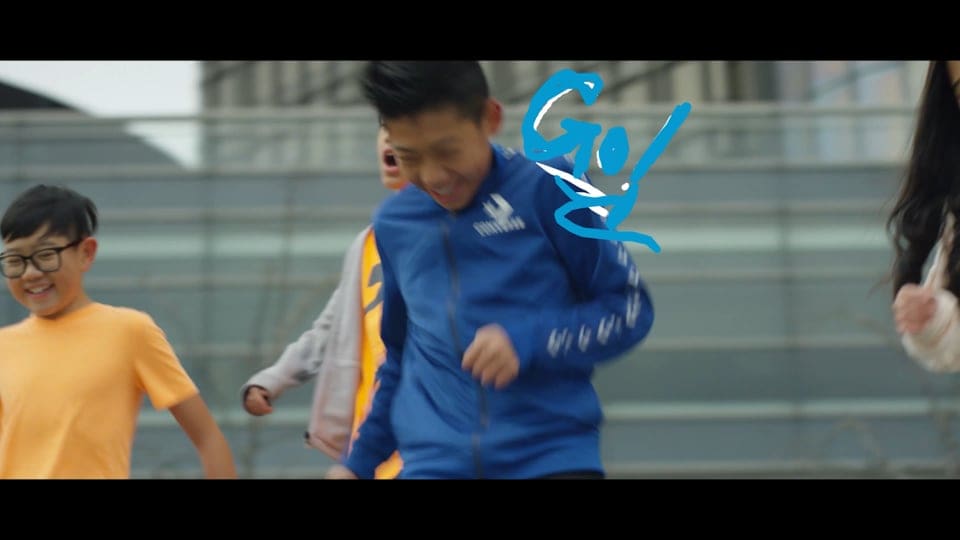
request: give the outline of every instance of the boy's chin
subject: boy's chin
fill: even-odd
[[[33,315],[45,318],[55,318],[65,311],[66,307],[57,303],[45,304],[29,304],[26,306]]]
[[[45,309],[30,309],[31,313],[35,316],[49,319],[56,318],[64,310],[55,308],[47,308]]]

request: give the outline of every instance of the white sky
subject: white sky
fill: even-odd
[[[90,115],[103,117],[138,116],[191,115],[200,111],[199,64],[195,61],[0,61],[0,81],[55,99]],[[197,139],[195,126],[185,124],[132,123],[129,131],[143,137],[188,165],[196,164]]]
[[[193,61],[0,61],[0,80],[56,99],[91,114],[101,116],[192,114],[199,111],[198,63]]]

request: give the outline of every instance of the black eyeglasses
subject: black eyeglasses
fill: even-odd
[[[45,248],[37,251],[27,256],[23,256],[15,254],[11,254],[0,256],[0,272],[5,278],[14,279],[21,277],[25,273],[28,260],[32,263],[36,269],[41,272],[48,273],[58,271],[62,265],[61,256],[62,251],[77,245],[83,240],[81,238],[61,247]]]

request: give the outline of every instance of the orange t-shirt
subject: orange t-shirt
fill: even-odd
[[[166,409],[198,394],[198,389],[182,366],[162,331],[148,314],[131,309],[91,303],[54,321],[31,316],[19,323],[0,329],[0,478],[129,478],[130,459],[137,419],[146,393],[156,410]]]
[[[375,390],[375,379],[376,371],[386,358],[385,347],[380,336],[380,327],[382,311],[382,273],[379,256],[373,234],[372,229],[365,239],[361,263],[362,268],[360,297],[362,313],[361,334],[361,375],[356,397],[353,430],[355,438],[360,425],[369,412]],[[395,452],[375,470],[375,479],[394,479],[400,471],[402,464],[399,454]]]

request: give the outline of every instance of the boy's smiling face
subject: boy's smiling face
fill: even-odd
[[[452,211],[460,210],[470,203],[490,169],[492,157],[489,139],[498,132],[501,122],[501,105],[490,98],[485,104],[482,116],[478,122],[465,116],[455,106],[446,106],[425,110],[413,116],[385,119],[383,123],[387,133],[387,142],[396,154],[400,175],[412,184],[427,192],[440,206]]]
[[[78,309],[90,302],[83,289],[82,279],[93,263],[97,249],[97,240],[89,236],[75,245],[61,251],[59,255],[61,263],[58,270],[51,272],[41,272],[32,261],[27,261],[24,274],[16,278],[6,278],[7,286],[14,298],[36,316],[53,319],[60,317]],[[14,254],[26,257],[46,248],[58,248],[66,246],[76,239],[60,234],[47,232],[49,227],[45,225],[29,236],[4,241],[3,255]]]

